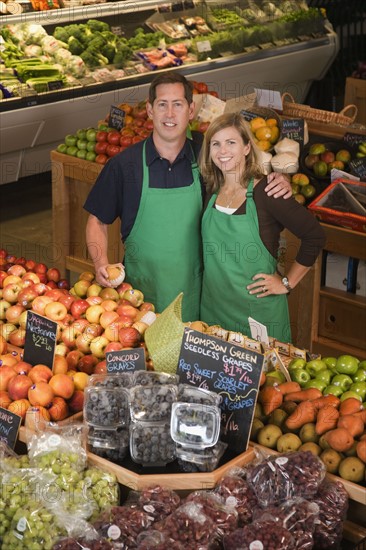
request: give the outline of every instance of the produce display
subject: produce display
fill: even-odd
[[[305,149],[303,159],[304,165],[312,175],[318,178],[323,178],[330,174],[330,171],[334,168],[341,170],[346,170],[349,163],[352,157],[351,153],[347,148],[343,148],[337,143],[314,143],[307,149]]]
[[[264,446],[282,452],[287,451],[308,450],[321,459],[329,473],[337,474],[344,479],[361,484],[365,482],[366,447],[365,434],[366,408],[364,403],[366,395],[366,373],[365,362],[349,355],[336,357],[327,357],[306,361],[302,359],[295,359],[290,362],[288,368],[293,382],[280,382],[278,378],[268,375],[265,383],[259,393],[257,407],[252,429],[252,439]]]

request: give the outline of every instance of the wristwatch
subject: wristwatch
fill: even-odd
[[[286,288],[288,292],[287,291],[288,295],[290,293],[292,289],[290,285],[289,281],[287,277],[283,277],[281,280],[282,283]]]

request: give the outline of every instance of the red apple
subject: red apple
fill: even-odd
[[[61,397],[65,399],[70,399],[74,392],[74,385],[73,381],[70,377],[62,373],[57,374],[53,374],[55,375],[50,379],[49,384],[53,391],[55,396]]]
[[[0,324],[0,335],[7,341],[5,342],[9,342],[9,337],[11,333],[17,329],[17,326],[12,323],[2,323],[4,324]]]
[[[7,270],[8,275],[14,275],[20,277],[21,277],[26,273],[26,269],[22,265],[14,264]]]
[[[76,370],[78,362],[84,355],[85,354],[78,349],[76,349],[69,352],[66,357],[68,364],[69,371],[70,370]]]
[[[73,395],[69,401],[68,400],[69,409],[75,413],[83,410],[84,400],[84,391],[82,390],[75,390]]]
[[[28,399],[23,399],[19,400],[16,400],[9,404],[8,409],[10,411],[19,416],[24,420],[26,415],[27,410],[28,410],[31,405]]]
[[[87,271],[83,271],[79,276],[79,280],[85,280],[91,282],[95,279],[95,275],[93,272]]]
[[[128,315],[120,315],[117,322],[119,323],[120,328],[133,326],[132,325],[135,320]]]
[[[78,332],[73,325],[73,323],[62,330],[61,339],[65,346],[71,350],[76,348],[76,339],[79,334],[81,334],[79,330]]]
[[[70,289],[70,285],[68,280],[66,279],[60,279],[57,283],[58,288],[68,290]]]
[[[55,347],[55,355],[58,355],[66,357],[66,356],[70,350],[65,343],[61,342],[62,343],[58,343]]]
[[[114,311],[117,309],[118,305],[118,304],[116,301],[108,299],[109,300],[104,300],[101,302],[101,306],[107,311]]]
[[[78,319],[85,314],[86,310],[90,307],[89,303],[86,300],[82,299],[76,299],[71,305],[70,309],[71,313],[75,319]]]
[[[9,336],[9,343],[14,346],[23,348],[25,344],[25,339],[26,331],[23,329],[19,327],[14,331],[11,332]]]
[[[75,320],[72,325],[77,332],[82,333],[90,324],[85,318],[81,318]]]
[[[83,354],[87,354],[91,352],[91,343],[94,337],[94,336],[89,335],[84,333],[78,335],[75,342],[77,350],[81,351]]]
[[[103,331],[103,328],[100,324],[96,323],[95,323],[87,325],[83,331],[83,334],[88,335],[86,336],[91,337],[93,338],[101,335]]]
[[[45,309],[46,305],[53,302],[52,298],[48,296],[42,295],[40,295],[35,298],[32,303],[32,310],[40,315],[45,315]]]
[[[68,417],[69,413],[69,408],[64,398],[56,396],[52,399],[51,405],[48,409],[49,414],[52,421],[55,422],[63,420]]]
[[[8,385],[11,379],[16,377],[17,375],[16,373],[11,366],[4,365],[0,365],[0,391],[6,391],[8,387]]]
[[[50,289],[50,287],[46,284],[41,282],[39,283],[32,283],[32,287],[36,292],[38,296],[44,295],[46,291]]]
[[[64,295],[64,291],[63,290],[56,287],[57,288],[53,288],[51,287],[46,291],[44,295],[49,297],[53,300],[51,301],[58,301],[60,297]],[[49,284],[46,286],[50,286]]]
[[[125,281],[124,281],[117,287],[116,288],[120,298],[122,298],[125,291],[133,288],[131,284]]]
[[[95,367],[94,374],[105,374],[107,371],[106,362],[105,358],[104,360],[98,362],[96,366]]]
[[[26,310],[25,309],[24,307],[18,303],[12,305],[6,310],[5,317],[8,322],[17,325],[19,325],[19,319],[22,312]]]
[[[68,370],[68,364],[65,356],[56,354],[55,353],[54,357],[52,369],[53,374],[66,374]]]
[[[3,288],[3,284],[4,278],[5,280],[7,276],[8,276],[6,271],[2,270],[0,270],[0,288]]]
[[[19,361],[12,367],[14,371],[18,374],[29,374],[30,370],[33,368],[31,364],[27,362],[20,360],[22,361]]]
[[[28,280],[35,284],[37,284],[41,282],[46,282],[40,280],[40,276],[37,274],[31,271],[28,271],[22,278],[22,282],[28,281]]]
[[[36,264],[35,260],[29,259],[25,261],[24,267],[25,267],[27,271],[34,271]]]
[[[123,295],[123,298],[129,301],[133,306],[137,307],[141,306],[144,300],[144,296],[142,292],[140,290],[134,289],[129,289],[128,291],[127,289]]]
[[[124,328],[119,329],[119,340],[125,349],[126,348],[137,347],[139,344],[141,340],[141,335],[137,329],[132,327],[128,327]]]
[[[99,296],[99,294],[101,291],[103,287],[97,283],[92,283],[87,289],[86,293],[87,297],[95,296]]]
[[[37,273],[47,273],[47,266],[43,263],[37,263],[34,268],[34,271]]]
[[[118,313],[115,311],[103,311],[103,312],[100,316],[99,321],[100,325],[105,329],[113,322],[117,321],[119,317]]]
[[[98,305],[89,306],[85,313],[85,316],[87,320],[91,323],[99,323],[99,320],[104,310],[102,306],[97,304]]]
[[[9,307],[11,307],[11,303],[3,299],[1,300],[0,301],[0,320],[5,320],[6,318],[6,313]]]
[[[65,305],[67,311],[71,311],[71,306],[75,300],[75,297],[69,294],[65,294],[65,295],[60,296],[57,301]]]
[[[127,300],[126,302],[119,305],[118,306],[116,311],[120,316],[124,316],[129,317],[133,322],[136,318],[139,311],[139,310],[130,303]]]
[[[1,390],[0,393],[0,407],[5,409],[9,408],[8,407],[12,401],[7,392],[3,390]]]
[[[22,289],[18,294],[17,301],[26,309],[30,309],[33,301],[38,295],[36,291],[33,287],[35,285],[31,285],[31,286]]]
[[[102,305],[100,304],[104,301],[103,300],[100,296],[88,296],[86,299],[86,300],[90,306],[95,305]]]
[[[3,282],[3,288],[4,288],[8,285],[12,284],[16,284],[20,285],[22,282],[22,278],[18,276],[12,275],[7,275]]]
[[[52,401],[55,396],[53,391],[49,383],[43,382],[39,382],[34,384],[29,388],[28,393],[28,399],[31,405],[38,406],[38,405],[46,407],[50,405]]]
[[[31,379],[25,374],[18,374],[10,380],[8,386],[7,390],[10,398],[14,401],[20,399],[26,399],[28,395],[28,391],[30,387],[31,387],[33,383]]]
[[[104,300],[112,300],[116,301],[120,298],[119,294],[115,288],[107,287],[106,287],[102,289],[99,295]]]
[[[91,341],[90,347],[91,353],[100,359],[104,358],[105,354],[105,347],[109,344],[109,339],[102,335],[95,338]]]
[[[139,306],[140,311],[145,311],[143,312],[151,311],[155,312],[155,307],[153,303],[147,302],[143,302],[140,307]]]
[[[33,366],[28,375],[34,384],[40,382],[48,382],[52,376],[52,371],[48,366],[41,364],[37,364]]]
[[[47,277],[49,281],[53,281],[56,283],[60,280],[61,276],[60,272],[57,268],[53,267],[54,268],[49,268],[46,273]]]
[[[106,356],[108,352],[117,351],[121,351],[119,350],[123,349],[123,345],[118,341],[110,341],[110,343],[106,346],[105,351]]]
[[[79,298],[85,298],[87,295],[87,289],[91,286],[91,282],[84,279],[79,279],[73,286],[73,288],[76,294]]]
[[[79,371],[80,371],[90,375],[94,373],[94,371],[95,367],[98,362],[98,358],[96,357],[92,354],[87,354],[89,355],[84,355],[79,361],[77,365],[78,372]]]
[[[11,303],[15,303],[22,288],[18,282],[18,284],[14,283],[10,283],[3,287],[3,299]]]

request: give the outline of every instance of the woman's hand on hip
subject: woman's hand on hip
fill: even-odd
[[[261,298],[273,295],[289,294],[286,288],[283,284],[281,278],[278,274],[271,274],[259,273],[253,276],[253,283],[252,283],[246,287],[250,294],[256,294],[258,298]]]

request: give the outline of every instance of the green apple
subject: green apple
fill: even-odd
[[[366,370],[366,360],[361,360],[363,361],[360,361],[358,366],[363,369]]]
[[[338,374],[334,376],[333,377],[331,381],[332,385],[340,386],[343,391],[345,391],[349,389],[349,388],[353,383],[353,381],[351,377],[345,374]]]
[[[342,394],[340,397],[341,402],[349,398],[355,398],[362,402],[362,398],[361,397],[357,392],[348,390],[348,391],[342,393]]]
[[[291,380],[296,382],[302,387],[311,379],[310,375],[305,369],[299,368],[295,368],[297,369],[294,369],[290,372]]]
[[[318,379],[324,381],[328,386],[331,382],[332,376],[333,376],[332,372],[328,369],[320,371],[316,374],[315,379]]]
[[[364,400],[366,396],[366,382],[356,382],[352,384],[349,389],[351,391],[353,391],[360,395],[362,400]]]
[[[356,357],[349,355],[343,355],[338,357],[336,365],[336,369],[339,374],[345,374],[352,375],[356,373],[358,369],[359,361]]]
[[[322,361],[325,362],[329,370],[331,370],[335,375],[336,373],[336,366],[337,358],[335,357],[330,356],[328,357],[324,357],[323,356]]]
[[[343,393],[343,391],[341,387],[333,384],[329,384],[325,389],[324,388],[323,395],[327,395],[331,394],[337,397],[340,397]]]
[[[306,369],[308,373],[309,373],[311,377],[315,377],[317,373],[328,368],[325,362],[320,359],[313,359],[315,360],[308,361],[306,365]]]
[[[315,388],[322,392],[324,391],[327,386],[326,382],[322,380],[317,379],[313,378],[315,379],[311,379],[304,384],[304,389]]]
[[[286,377],[285,376],[281,371],[277,370],[273,370],[266,373],[266,380],[268,380],[268,378],[274,378],[276,383],[281,383],[286,381]],[[271,380],[269,385],[273,385],[273,380]]]
[[[303,369],[306,365],[306,360],[301,358],[295,358],[291,360],[288,366],[288,370],[291,371],[294,369],[300,368]]]
[[[364,368],[358,368],[358,369],[354,375],[352,377],[354,382],[365,382],[366,380],[366,369]]]

